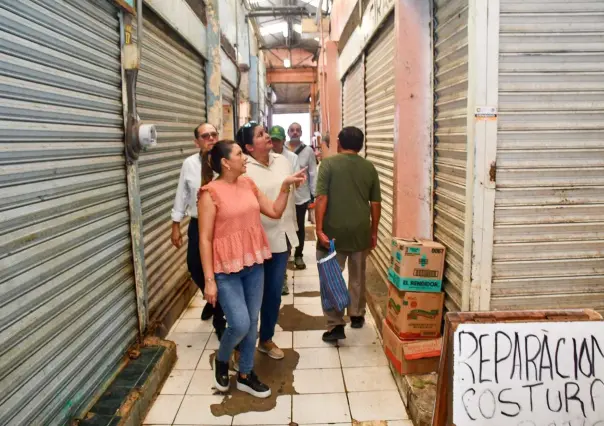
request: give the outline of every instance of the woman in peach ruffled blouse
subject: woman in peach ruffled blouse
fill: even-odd
[[[291,185],[305,182],[305,169],[283,180],[279,195],[274,202],[268,199],[249,178],[242,176],[246,170],[246,158],[241,149],[234,141],[219,141],[210,151],[208,161],[219,178],[208,183],[209,178],[204,180],[206,184],[201,189],[198,203],[201,255],[205,280],[205,299],[214,306],[219,299],[226,316],[228,326],[222,337],[214,367],[215,386],[218,390],[224,392],[229,389],[228,363],[234,349],[238,344],[240,348],[239,373],[237,379],[237,388],[257,397],[265,398],[271,395],[271,389],[259,380],[253,371],[253,366],[257,335],[258,318],[263,296],[263,261],[272,257],[266,235],[261,224],[260,213],[277,220],[281,217],[286,207]]]

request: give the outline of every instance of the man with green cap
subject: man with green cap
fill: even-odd
[[[299,170],[298,163],[298,157],[295,153],[284,147],[286,136],[284,128],[280,126],[273,126],[270,130],[270,135],[273,145],[272,151],[278,154],[285,156],[291,164],[295,173]],[[287,271],[284,279],[282,293],[284,295],[289,295],[289,290],[287,284]],[[287,236],[288,247],[291,251],[290,236]],[[297,230],[297,221],[295,225]]]

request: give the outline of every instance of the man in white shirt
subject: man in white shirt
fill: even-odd
[[[298,165],[300,169],[307,168],[307,181],[295,191],[295,195],[296,213],[298,229],[297,233],[299,244],[296,248],[294,257],[295,267],[300,270],[307,268],[303,260],[303,254],[305,235],[305,223],[306,215],[309,206],[314,200],[316,185],[316,179],[317,163],[314,151],[311,147],[301,142],[302,131],[300,123],[292,123],[288,130],[288,134],[291,140],[285,145],[288,149],[298,155]]]
[[[176,248],[180,248],[182,244],[180,222],[187,216],[191,217],[188,230],[187,265],[193,280],[203,293],[205,284],[199,249],[199,240],[197,202],[197,195],[202,181],[202,165],[201,154],[211,149],[218,140],[218,133],[213,125],[205,123],[200,125],[194,129],[195,144],[199,148],[200,152],[193,154],[185,159],[182,166],[174,203],[171,215],[172,223],[171,241]],[[218,303],[215,308],[207,302],[201,314],[201,319],[205,321],[213,317],[213,324],[219,339],[226,328],[226,321],[222,309]]]
[[[270,130],[270,135],[273,146],[272,152],[283,155],[289,161],[292,166],[292,169],[294,173],[299,170],[298,163],[298,156],[284,146],[286,138],[284,129],[280,126],[273,126]],[[289,290],[287,284],[287,273],[286,273],[283,284],[282,295],[289,295]],[[292,245],[288,237],[287,241],[288,249],[288,257],[291,252]],[[293,215],[295,212],[293,197],[290,197],[289,203],[291,202],[293,209]],[[295,230],[298,231],[297,220]]]

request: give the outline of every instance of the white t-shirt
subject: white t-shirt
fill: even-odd
[[[247,171],[246,175],[252,179],[259,189],[272,201],[276,200],[281,190],[281,186],[285,178],[293,173],[293,167],[289,160],[284,156],[276,153],[269,153],[269,166],[263,165],[248,155]],[[294,193],[292,191],[289,195],[286,208],[281,219],[272,219],[262,215],[261,218],[262,224],[268,239],[270,248],[272,253],[282,253],[287,251],[287,244],[286,235],[289,240],[292,247],[296,247],[299,243],[296,233],[297,228],[296,222]]]

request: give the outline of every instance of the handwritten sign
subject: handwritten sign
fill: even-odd
[[[455,329],[453,347],[453,421],[456,426],[474,425],[495,426],[604,426],[604,322],[535,322],[533,323],[461,324]]]
[[[373,35],[375,31],[384,19],[390,12],[394,8],[395,0],[370,0],[362,18],[361,29],[363,36],[363,43],[366,43]]]

